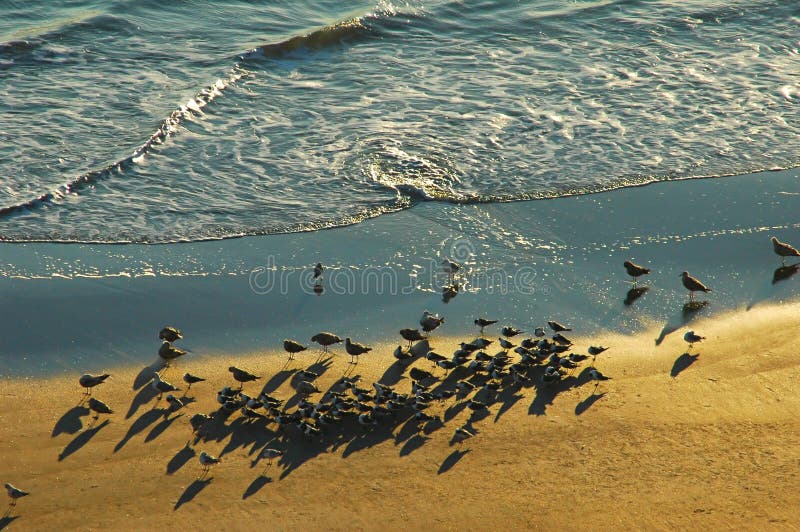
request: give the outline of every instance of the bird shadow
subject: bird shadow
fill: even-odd
[[[321,376],[328,370],[332,367],[333,363],[333,356],[329,356],[326,358],[317,360],[309,366],[306,370],[311,372],[316,373]]]
[[[178,510],[182,505],[187,503],[194,499],[204,488],[210,484],[214,477],[210,478],[202,479],[198,479],[194,481],[188,486],[174,506],[173,511]]]
[[[153,423],[155,423],[164,413],[164,409],[156,409],[154,408],[144,413],[132,423],[123,439],[118,442],[114,449],[115,453],[119,451],[132,437],[140,433]]]
[[[670,376],[675,379],[679,374],[685,370],[695,362],[699,356],[699,353],[694,355],[690,355],[689,353],[684,353],[676,359],[670,372]]]
[[[626,293],[626,296],[623,302],[625,306],[629,306],[633,304],[637,300],[643,296],[643,295],[651,289],[647,286],[638,287],[632,288]]]
[[[149,365],[144,367],[137,375],[134,379],[133,386],[133,390],[138,390],[150,382],[154,373],[159,371],[165,367],[165,363],[163,359],[157,358],[154,362]]]
[[[445,458],[436,474],[440,474],[438,475],[445,473],[451,469],[467,454],[472,451],[469,449],[463,451],[461,450],[455,450],[449,455]]]
[[[555,382],[548,385],[536,385],[536,395],[529,407],[528,414],[539,416],[545,415],[548,406],[553,404],[555,397],[560,393],[578,384],[578,379],[573,376],[566,376]]]
[[[783,266],[776,269],[773,274],[772,283],[773,285],[781,281],[787,280],[796,274],[800,271],[800,263],[791,265]]]
[[[276,390],[292,376],[297,370],[295,369],[286,369],[280,371],[271,377],[264,385],[261,393],[271,394]]]
[[[110,424],[110,420],[106,419],[99,425],[82,432],[66,445],[59,455],[58,457],[58,461],[62,461],[83,447],[101,430],[105,427]]]
[[[188,441],[183,448],[182,448],[171,458],[166,467],[166,474],[172,475],[182,467],[190,460],[196,456],[196,452],[190,445]]]
[[[12,522],[21,517],[17,515],[13,516],[9,515],[4,515],[0,520],[0,530],[2,530],[9,526]]]
[[[589,409],[593,405],[603,397],[607,394],[603,392],[598,394],[597,393],[593,393],[577,404],[575,408],[575,415],[579,416]]]
[[[387,368],[383,375],[379,378],[377,382],[389,386],[395,385],[402,380],[406,369],[408,365],[400,362],[396,361]]]
[[[511,408],[525,396],[521,393],[515,393],[514,389],[510,387],[506,387],[496,398],[496,402],[500,402],[502,403],[495,416],[494,421],[496,423],[504,413],[511,409]]]
[[[410,454],[416,450],[421,448],[424,444],[428,442],[431,438],[418,433],[412,437],[408,439],[401,449],[399,454],[401,457],[406,456]]]
[[[159,436],[176,420],[181,417],[183,417],[183,413],[180,413],[172,417],[167,417],[159,423],[153,427],[146,437],[145,436],[144,442],[147,443],[153,440]]]
[[[138,410],[142,406],[148,403],[159,395],[158,391],[154,390],[150,385],[141,389],[133,399],[126,415],[125,419],[131,418]],[[150,376],[152,381],[152,373]]]
[[[83,427],[81,417],[87,415],[91,412],[86,406],[78,405],[65,412],[55,425],[52,432],[51,437],[55,437],[63,433],[70,434],[74,434],[80,431]]]
[[[262,488],[267,484],[271,483],[273,479],[263,474],[261,474],[253,480],[253,482],[248,486],[246,490],[242,496],[243,501],[244,500],[255,494]]]
[[[655,341],[656,346],[660,345],[667,336],[694,320],[700,311],[708,306],[708,301],[695,301],[690,303],[686,303],[682,308],[681,312],[671,317],[663,327]]]

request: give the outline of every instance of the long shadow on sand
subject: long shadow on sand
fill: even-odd
[[[128,411],[124,419],[129,419],[137,412],[139,408],[147,404],[157,397],[160,394],[150,386],[146,386],[139,391],[132,401]]]
[[[133,390],[138,390],[150,382],[155,372],[159,371],[165,367],[165,363],[161,358],[157,358],[154,362],[149,365],[144,367],[137,375],[134,379],[133,386]]]
[[[242,497],[243,501],[244,500],[255,494],[262,488],[267,484],[272,483],[272,478],[261,474],[248,486]]]
[[[401,449],[399,454],[402,458],[402,456],[406,456],[419,449],[428,442],[431,438],[418,433],[406,441],[405,445]]]
[[[56,423],[51,436],[55,437],[63,433],[70,434],[74,434],[80,431],[83,427],[81,417],[89,415],[90,411],[88,408],[82,405],[78,405],[65,412],[62,416]]]
[[[670,372],[670,376],[675,379],[681,372],[685,370],[695,362],[699,356],[699,354],[690,355],[689,353],[684,353],[676,359]]]
[[[197,479],[188,486],[174,506],[174,511],[179,509],[182,505],[187,503],[194,499],[204,488],[210,484],[213,479],[213,477],[205,479]]]
[[[575,376],[565,376],[560,380],[549,385],[537,385],[536,390],[536,395],[530,406],[528,411],[529,415],[541,416],[546,414],[546,410],[548,406],[552,405],[555,398],[558,394],[571,388],[578,385],[579,381]]]
[[[168,463],[166,467],[166,473],[169,475],[173,474],[186,464],[190,460],[196,456],[196,452],[190,445],[188,441],[185,446],[176,453]]]
[[[83,447],[101,430],[111,423],[107,418],[100,425],[86,430],[82,432],[71,441],[65,447],[59,455],[57,460],[62,461]]]
[[[690,303],[686,303],[682,308],[681,312],[675,315],[666,322],[655,341],[656,346],[660,345],[667,336],[694,320],[701,313],[699,312],[708,307],[708,301],[695,301]]]
[[[599,394],[593,393],[583,400],[578,403],[575,408],[575,415],[578,416],[582,414],[598,401],[607,394],[604,392]]]
[[[455,450],[449,455],[445,459],[436,474],[441,474],[445,473],[451,469],[467,454],[472,451],[469,449],[464,450]]]
[[[262,389],[262,393],[271,394],[276,390],[294,374],[298,370],[294,369],[286,369],[280,371],[271,377],[264,385]]]
[[[8,515],[4,515],[0,520],[0,530],[2,530],[9,526],[12,522],[20,517],[20,516],[17,515],[13,516]]]
[[[131,438],[145,430],[146,428],[160,419],[166,412],[162,409],[156,409],[154,408],[144,413],[136,420],[132,423],[123,439],[118,442],[114,449],[115,453],[119,451]]]
[[[145,436],[144,442],[147,443],[153,440],[159,436],[176,420],[183,417],[183,413],[179,413],[172,417],[167,417],[157,425],[153,427],[146,437]]]

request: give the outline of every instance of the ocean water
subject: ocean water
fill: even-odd
[[[371,2],[296,1],[292,2],[223,0],[207,2],[0,0],[0,240],[167,243],[318,229],[350,224],[426,201],[463,203],[508,201],[586,193],[656,181],[739,174],[800,165],[800,126],[798,122],[800,3],[777,1],[551,1],[534,0]]]

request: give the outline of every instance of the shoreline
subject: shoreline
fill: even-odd
[[[588,361],[555,386],[532,385],[500,390],[485,415],[472,417],[464,402],[450,400],[427,410],[444,422],[416,428],[406,411],[383,419],[369,431],[351,421],[326,431],[323,442],[304,437],[294,426],[280,431],[274,423],[245,422],[240,412],[220,417],[204,437],[190,441],[188,418],[196,412],[216,412],[215,390],[232,383],[226,366],[237,364],[263,377],[243,388],[252,397],[262,389],[295,405],[297,398],[289,385],[296,370],[312,367],[323,373],[315,382],[325,391],[346,372],[360,374],[365,388],[375,379],[408,393],[408,369],[396,372],[390,344],[378,345],[352,369],[343,353],[314,365],[315,354],[300,353],[292,364],[274,351],[217,358],[187,356],[164,377],[175,383],[186,370],[209,378],[187,394],[195,400],[179,411],[169,414],[146,383],[141,365],[113,370],[111,378],[93,393],[116,410],[88,428],[89,417],[78,405],[77,375],[33,379],[4,379],[0,407],[0,450],[6,457],[6,480],[31,492],[2,525],[27,529],[136,529],[166,525],[188,530],[202,525],[241,530],[256,520],[268,520],[276,529],[297,530],[317,525],[336,530],[372,529],[377,525],[450,530],[460,526],[476,530],[499,524],[510,528],[575,529],[588,522],[598,530],[641,528],[677,529],[689,527],[789,528],[794,519],[791,500],[796,479],[791,465],[800,460],[797,413],[800,370],[793,344],[800,333],[800,302],[730,312],[691,323],[706,339],[687,352],[682,328],[657,345],[658,327],[633,335],[610,333],[598,336],[574,335],[575,353],[584,353],[589,343],[611,347],[595,363],[610,379],[596,388],[584,377]],[[197,454],[202,450],[224,459],[212,469],[210,482],[198,480]],[[435,350],[446,353],[474,336],[432,338]],[[257,456],[262,447],[279,447],[287,453],[268,468]],[[451,442],[452,431],[467,422],[476,435],[460,446]],[[430,362],[418,359],[412,366],[430,370]],[[566,513],[559,501],[570,500],[574,509]],[[95,511],[87,511],[80,501],[89,498]],[[486,491],[480,479],[489,478],[493,489]]]

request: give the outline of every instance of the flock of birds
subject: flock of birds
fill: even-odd
[[[547,321],[551,333],[549,339],[545,327],[536,327],[532,336],[516,341],[523,331],[512,326],[503,326],[497,339],[499,350],[492,354],[486,352],[495,342],[484,335],[485,328],[498,324],[498,320],[480,317],[473,320],[481,335],[470,342],[462,342],[457,350],[447,356],[430,349],[430,334],[445,322],[444,318],[425,310],[419,321],[419,328],[404,328],[398,332],[407,345],[398,345],[393,354],[398,364],[409,367],[416,359],[423,358],[432,363],[432,371],[443,370],[442,376],[418,367],[410,367],[411,392],[400,392],[393,387],[375,381],[370,387],[360,387],[360,376],[342,376],[332,388],[324,392],[313,382],[320,375],[307,369],[296,372],[290,384],[300,398],[292,412],[285,407],[285,400],[263,391],[253,398],[244,393],[242,385],[262,378],[246,370],[232,366],[228,368],[238,387],[225,386],[215,394],[221,410],[229,414],[237,411],[248,421],[275,423],[279,429],[294,427],[309,438],[320,438],[348,418],[354,418],[359,425],[368,429],[380,423],[382,419],[406,410],[420,423],[441,422],[440,417],[429,413],[433,404],[454,400],[464,402],[473,414],[487,410],[493,397],[505,388],[531,386],[537,377],[543,386],[550,386],[575,370],[587,360],[586,375],[595,382],[594,394],[601,382],[610,379],[595,367],[596,357],[609,348],[601,346],[590,346],[585,354],[572,352],[573,342],[562,333],[573,330],[557,321]],[[320,346],[319,358],[331,352],[331,347],[342,342],[354,368],[360,357],[371,352],[373,348],[324,330],[309,339]],[[85,374],[78,379],[88,408],[95,413],[92,424],[102,415],[114,414],[112,408],[92,395],[93,389],[106,381],[110,374]],[[184,337],[181,331],[173,327],[165,327],[158,333],[162,344],[158,351],[165,371],[177,359],[188,353],[177,347],[173,344]],[[174,395],[180,388],[165,380],[160,370],[154,372],[150,384],[160,400],[165,393],[171,411],[179,410],[187,405],[186,393],[181,397]],[[684,270],[681,274],[682,284],[690,293],[690,303],[696,292],[710,293],[710,288]],[[459,445],[476,435],[470,421],[454,430],[450,443]],[[800,257],[800,251],[772,236],[773,251],[785,261],[785,257]],[[198,479],[203,479],[220,459],[202,450],[197,457],[201,468]],[[215,414],[198,413],[188,418],[193,434],[198,435]],[[624,266],[635,287],[638,278],[651,272],[649,268],[625,260]],[[6,516],[28,492],[6,482],[5,486],[10,500]],[[290,359],[311,348],[295,340],[287,339],[282,344]],[[284,454],[284,450],[266,446],[259,452],[259,458],[267,461],[267,467]],[[187,372],[182,377],[187,393],[192,386],[206,380]],[[706,338],[690,330],[683,337],[690,347]],[[461,266],[447,259],[443,266],[452,279]],[[323,265],[317,264],[314,270],[315,286],[320,286]],[[457,367],[463,369],[458,379],[446,379]]]

